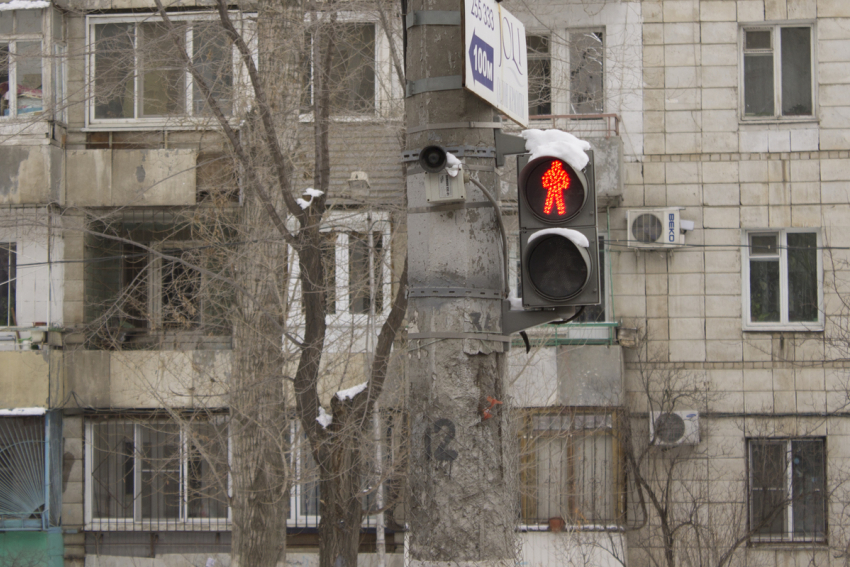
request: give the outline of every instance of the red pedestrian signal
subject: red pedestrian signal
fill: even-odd
[[[592,162],[586,169],[591,182],[583,171],[578,171],[565,161],[553,156],[543,156],[530,161],[521,169],[518,179],[518,207],[519,211],[522,296],[523,306],[527,309],[599,304],[600,299],[597,231]]]

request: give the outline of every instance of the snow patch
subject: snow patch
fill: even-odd
[[[568,239],[573,242],[576,246],[580,246],[585,248],[589,248],[589,242],[586,236],[580,232],[572,229],[562,228],[551,228],[538,231],[534,233],[529,237],[528,242],[529,246],[534,240],[546,235],[557,235]]]
[[[508,300],[510,304],[510,309],[513,311],[524,311],[524,308],[522,304],[522,299],[515,296],[515,292],[512,290],[509,295]]]
[[[305,200],[301,198],[296,198],[296,202],[302,209],[306,209],[312,204],[312,200],[317,197],[323,195],[323,191],[312,188],[306,188],[303,193],[310,196],[310,200]]]
[[[43,415],[47,412],[44,408],[32,407],[27,408],[16,408],[10,409],[0,410],[0,416],[38,416]]]
[[[50,2],[40,0],[36,1],[18,0],[11,0],[10,2],[4,3],[0,3],[0,12],[5,11],[30,9],[41,9],[50,7]]]
[[[447,163],[446,172],[452,177],[456,177],[462,168],[463,164],[456,156],[451,153],[447,153]]]
[[[522,131],[521,135],[526,141],[526,148],[531,154],[529,161],[539,157],[548,156],[556,157],[563,160],[576,170],[581,170],[587,165],[589,158],[585,152],[591,149],[591,145],[569,133],[552,129],[548,130],[531,129]]]
[[[336,398],[343,401],[347,400],[352,399],[357,395],[364,391],[368,385],[368,381],[353,387],[346,390],[338,391],[335,395]]]
[[[328,414],[322,406],[319,406],[319,415],[315,420],[321,425],[324,430],[332,423],[333,418],[331,414]]]

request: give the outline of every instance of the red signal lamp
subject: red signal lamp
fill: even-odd
[[[555,157],[545,156],[529,162],[520,174],[519,185],[522,189],[520,198],[524,199],[529,211],[539,220],[547,224],[557,224],[571,219],[581,211],[587,199],[586,182],[584,176],[574,170],[569,164]]]

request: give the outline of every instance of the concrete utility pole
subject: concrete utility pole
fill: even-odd
[[[506,425],[504,405],[485,411],[493,400],[505,400],[506,338],[502,335],[501,312],[503,258],[494,208],[479,189],[467,182],[465,202],[429,206],[425,196],[424,172],[410,159],[408,171],[409,345],[408,369],[411,413],[410,556],[413,566],[497,565],[514,563],[516,441]],[[495,109],[461,87],[464,55],[463,29],[460,24],[461,1],[455,0],[412,0],[408,3],[407,78],[408,97],[406,101],[407,155],[412,158],[417,151],[432,144],[459,151],[467,171],[498,197],[493,153]]]

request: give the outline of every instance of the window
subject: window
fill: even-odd
[[[557,37],[541,35],[527,35],[529,94],[529,116],[556,114],[599,114],[604,112],[604,32],[589,30],[569,30],[564,35],[567,45],[560,45],[564,41]],[[568,90],[569,96],[559,95]]]
[[[552,114],[551,71],[551,64],[549,40],[547,36],[528,35],[526,39],[528,55],[529,115],[531,116]]]
[[[330,90],[331,114],[346,114],[353,115],[374,114],[376,107],[376,32],[374,23],[356,23],[346,22],[333,24],[333,32],[334,42],[332,52],[332,60],[328,83]],[[306,79],[306,89],[302,104],[304,112],[308,113],[312,112],[313,100],[313,78],[317,70],[313,62],[317,46],[311,34],[309,43],[312,49],[305,71]]]
[[[328,229],[323,232],[325,238],[322,244],[324,275],[324,288],[327,303],[326,314],[333,317],[332,324],[345,324],[352,323],[358,325],[366,323],[372,304],[376,316],[382,317],[389,308],[391,293],[390,223],[388,214],[381,212],[368,213],[350,212],[346,214],[332,213],[327,220]],[[292,271],[292,296],[300,299],[300,287],[299,268],[296,254],[292,254],[290,264]],[[303,310],[303,305],[296,309]]]
[[[58,525],[61,512],[61,424],[61,415],[57,412],[46,413],[42,410],[31,409],[25,410],[0,410],[0,530],[41,530]]]
[[[193,419],[187,416],[184,422],[161,419],[134,421],[119,419],[94,419],[87,422],[86,465],[86,527],[91,530],[223,529],[229,518],[227,499],[229,482],[228,469],[228,432],[226,416],[214,416],[209,419]]]
[[[44,110],[43,91],[42,26],[43,10],[12,10],[0,12],[0,116],[11,117],[39,113]]]
[[[603,32],[599,31],[570,32],[569,56],[570,60],[570,114],[598,114],[604,112],[603,70],[604,64],[604,53]]]
[[[233,111],[234,79],[234,65],[233,48],[221,25],[211,17],[171,15],[173,28],[155,18],[111,17],[89,17],[92,55],[90,59],[90,80],[93,85],[90,118],[92,122],[138,120],[160,123],[170,118],[211,116],[200,87],[182,59],[182,52],[189,54],[193,64],[203,77],[223,113],[228,116]]]
[[[779,118],[812,117],[814,113],[813,97],[814,87],[812,26],[775,25],[743,28],[743,114],[745,118]]]
[[[551,410],[526,414],[521,440],[522,451],[521,480],[523,489],[521,497],[522,522],[527,525],[546,524],[550,518],[561,518],[573,525],[617,524],[622,515],[621,489],[623,472],[616,456],[617,452],[614,431],[614,416],[610,414],[595,414]]]
[[[803,330],[818,330],[823,328],[822,303],[822,273],[819,232],[792,230],[774,231],[752,231],[745,234],[743,261],[744,273],[744,327],[749,330],[785,328]]]
[[[793,440],[751,439],[749,445],[750,507],[750,528],[756,541],[823,541],[826,533],[825,466],[824,439],[797,439]]]
[[[370,310],[370,304],[374,303],[375,312],[380,314],[383,310],[383,244],[381,232],[365,233],[352,232],[348,234],[349,244],[348,248],[349,256],[348,277],[349,295],[349,311],[354,314],[368,314]]]
[[[90,234],[87,238],[85,252],[87,261],[84,267],[85,287],[85,314],[87,322],[92,324],[94,345],[106,348],[156,346],[155,339],[176,332],[184,335],[184,340],[193,340],[185,332],[191,332],[211,348],[220,343],[220,348],[229,348],[230,325],[228,315],[233,295],[233,288],[208,273],[229,275],[228,249],[200,245],[192,240],[193,232],[201,229],[176,220],[171,214],[138,211],[130,214],[117,229],[116,234],[145,246],[118,242],[110,237],[105,226],[93,225],[93,233],[104,231],[104,235]],[[177,240],[160,240],[171,236]],[[205,274],[194,266],[204,268]]]
[[[16,245],[13,243],[2,243],[0,246],[0,315],[3,319],[0,324],[4,326],[17,326],[16,307]]]

